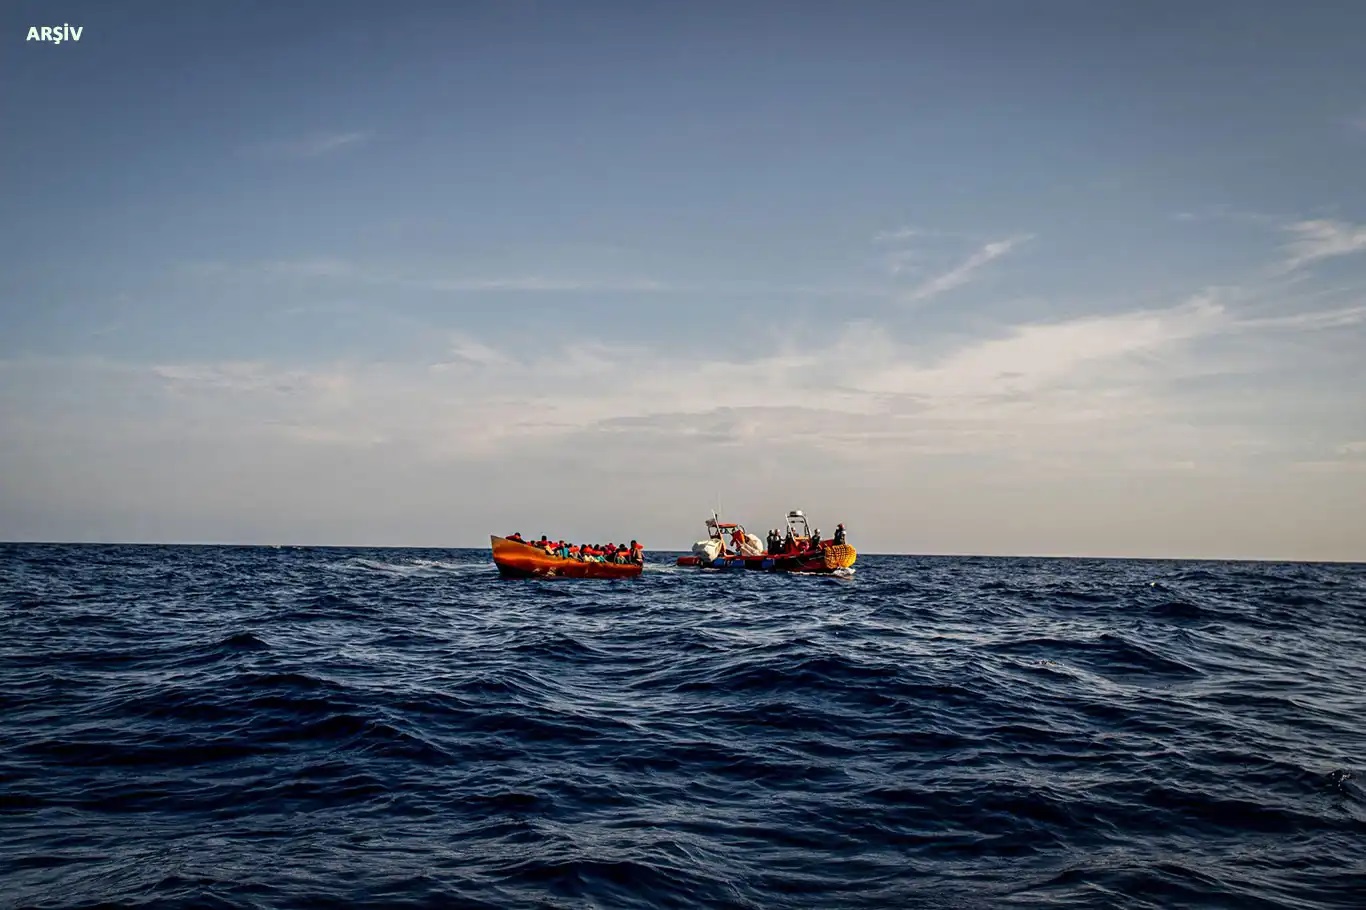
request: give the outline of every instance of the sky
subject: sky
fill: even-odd
[[[535,3],[15,2],[0,7],[0,540],[464,546],[514,531],[589,540],[637,538],[653,549],[687,549],[714,508],[762,533],[799,507],[828,535],[841,520],[861,552],[1366,561],[1366,53],[1366,4],[1250,2]],[[79,41],[26,41],[30,26],[80,26]]]

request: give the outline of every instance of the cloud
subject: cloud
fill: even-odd
[[[1284,222],[1284,218],[1253,211],[1238,209],[1225,204],[1217,204],[1176,213],[1171,217],[1175,220],[1186,222],[1217,221],[1258,227],[1281,228]]]
[[[665,284],[648,279],[614,278],[586,279],[551,278],[530,275],[516,277],[500,278],[406,279],[403,283],[441,291],[528,291],[561,292],[603,291],[630,293],[646,293],[670,290]]]
[[[179,272],[200,279],[240,279],[264,281],[286,281],[347,282],[362,285],[453,293],[518,293],[693,294],[713,294],[770,296],[775,295],[840,298],[886,298],[890,291],[887,286],[842,284],[818,285],[735,280],[675,283],[637,274],[608,273],[568,275],[541,274],[531,271],[503,276],[466,274],[434,268],[357,261],[336,257],[323,256],[246,262],[198,261],[180,263]]]
[[[432,365],[429,369],[435,372],[444,372],[456,367],[471,365],[482,367],[511,366],[516,362],[509,356],[467,335],[459,334],[452,338],[451,353],[456,360]]]
[[[1286,257],[1282,265],[1282,272],[1293,271],[1326,259],[1355,254],[1366,251],[1366,227],[1333,220],[1320,219],[1299,221],[1284,226],[1283,230],[1296,235],[1295,239],[1284,247]]]
[[[1270,320],[1240,320],[1209,292],[1172,307],[1013,325],[942,351],[904,342],[872,322],[854,322],[810,345],[782,339],[751,356],[719,360],[664,347],[611,345],[582,339],[518,355],[470,334],[449,336],[446,355],[427,363],[337,363],[314,367],[238,362],[84,365],[85,380],[163,390],[159,408],[171,426],[217,427],[225,436],[395,446],[396,456],[439,462],[469,458],[520,456],[545,449],[580,451],[606,465],[643,450],[667,460],[714,446],[740,446],[754,453],[808,451],[860,463],[954,453],[1075,464],[1078,458],[1129,458],[1157,464],[1198,460],[1189,451],[1218,436],[1221,450],[1234,446],[1228,419],[1201,428],[1182,412],[1182,378],[1216,375],[1220,365],[1190,348],[1205,339],[1259,331],[1318,330],[1343,320],[1341,311]]]
[[[900,394],[927,394],[953,399],[968,396],[995,395],[1033,390],[1068,377],[1095,364],[1111,364],[1136,355],[1154,352],[1225,327],[1226,311],[1211,295],[1201,295],[1178,307],[1015,326],[1004,338],[980,341],[959,350],[930,367],[898,363],[875,372],[864,380],[867,387]]]
[[[1240,320],[1237,325],[1246,329],[1286,329],[1298,331],[1326,330],[1354,326],[1366,322],[1366,306],[1358,306],[1334,310],[1305,312],[1285,316],[1256,318]]]
[[[902,299],[907,302],[917,302],[927,300],[966,284],[972,280],[978,271],[993,261],[1005,255],[1018,246],[1032,238],[1032,234],[1016,236],[986,243],[954,268],[922,283],[904,295]]]
[[[880,243],[902,241],[926,235],[932,233],[920,228],[907,226],[893,230],[880,232],[873,236],[874,241]]]
[[[236,263],[218,262],[194,262],[184,264],[183,268],[195,276],[208,278],[226,276],[271,280],[296,279],[327,281],[345,281],[363,284],[454,292],[597,292],[652,293],[673,290],[665,283],[644,277],[618,276],[551,277],[529,274],[502,277],[486,276],[466,276],[426,272],[412,268],[360,262],[334,257],[304,257],[304,258]]]
[[[262,143],[245,150],[249,153],[270,158],[303,159],[319,157],[363,144],[373,139],[373,133],[366,131],[351,131],[349,132],[316,133],[291,139]]]
[[[246,540],[245,521],[268,537],[284,511],[329,525],[291,525],[295,539],[338,540],[336,528],[357,529],[351,542],[439,542],[456,510],[467,533],[506,523],[585,521],[608,531],[629,514],[674,529],[679,513],[720,488],[737,514],[747,502],[787,505],[791,496],[820,516],[911,505],[946,529],[966,510],[979,514],[963,541],[1010,521],[1032,542],[1029,522],[1064,513],[1084,524],[1096,510],[1149,506],[1147,495],[1096,503],[1093,498],[1135,483],[1186,483],[1195,492],[1274,452],[1278,471],[1318,457],[1324,466],[1294,468],[1304,484],[1363,476],[1338,462],[1361,461],[1359,441],[1316,455],[1287,440],[1286,420],[1299,395],[1275,374],[1261,389],[1242,380],[1227,395],[1201,382],[1221,370],[1221,347],[1245,354],[1254,332],[1271,344],[1291,331],[1319,331],[1345,319],[1341,310],[1264,320],[1242,320],[1223,292],[1206,292],[1172,306],[1003,325],[971,339],[908,340],[873,322],[850,322],[804,342],[789,334],[756,339],[749,350],[726,358],[687,349],[678,341],[622,346],[566,335],[554,346],[505,347],[470,332],[442,337],[442,351],[426,362],[270,363],[258,360],[137,364],[104,361],[0,360],[0,423],[11,431],[0,447],[0,467],[27,480],[9,499],[27,509],[62,507],[82,516],[98,501],[160,539],[216,534]],[[594,488],[607,478],[633,508],[609,507]],[[136,516],[165,515],[154,528]],[[1320,397],[1318,411],[1337,405]]]
[[[1301,472],[1335,474],[1351,474],[1366,473],[1366,460],[1340,459],[1330,460],[1312,460],[1293,462],[1292,469]]]
[[[875,324],[856,321],[816,345],[802,346],[790,341],[745,359],[708,359],[662,348],[568,341],[557,349],[520,357],[465,333],[450,338],[447,357],[431,364],[334,364],[319,368],[281,367],[260,362],[164,363],[144,368],[144,376],[164,389],[163,407],[174,425],[221,426],[223,434],[342,444],[393,445],[411,456],[435,461],[522,453],[560,444],[611,461],[615,452],[645,448],[663,454],[716,445],[821,452],[856,461],[919,454],[1007,452],[1021,444],[1033,451],[1095,446],[1087,437],[1098,423],[1123,425],[1164,411],[1150,386],[1165,366],[1151,360],[1192,339],[1230,327],[1221,305],[1202,296],[1177,307],[1055,322],[1029,323],[935,354],[899,341]]]

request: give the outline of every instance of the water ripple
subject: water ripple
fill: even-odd
[[[0,744],[0,905],[18,907],[956,907],[1042,906],[1331,908],[1359,906],[1366,889],[1366,794],[1361,756],[1366,753],[1366,567],[1351,566],[868,557],[852,579],[697,575],[654,564],[635,582],[503,582],[478,551],[0,545],[0,700],[7,726]]]

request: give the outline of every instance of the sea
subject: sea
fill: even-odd
[[[638,580],[500,580],[486,550],[367,549],[6,544],[0,557],[0,906],[171,908],[784,908],[869,907],[1366,908],[1366,565],[862,556],[851,578],[686,570],[654,552]]]

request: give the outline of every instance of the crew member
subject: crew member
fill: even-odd
[[[845,544],[846,538],[846,533],[844,523],[839,523],[834,534],[833,543],[836,545],[841,545]]]

